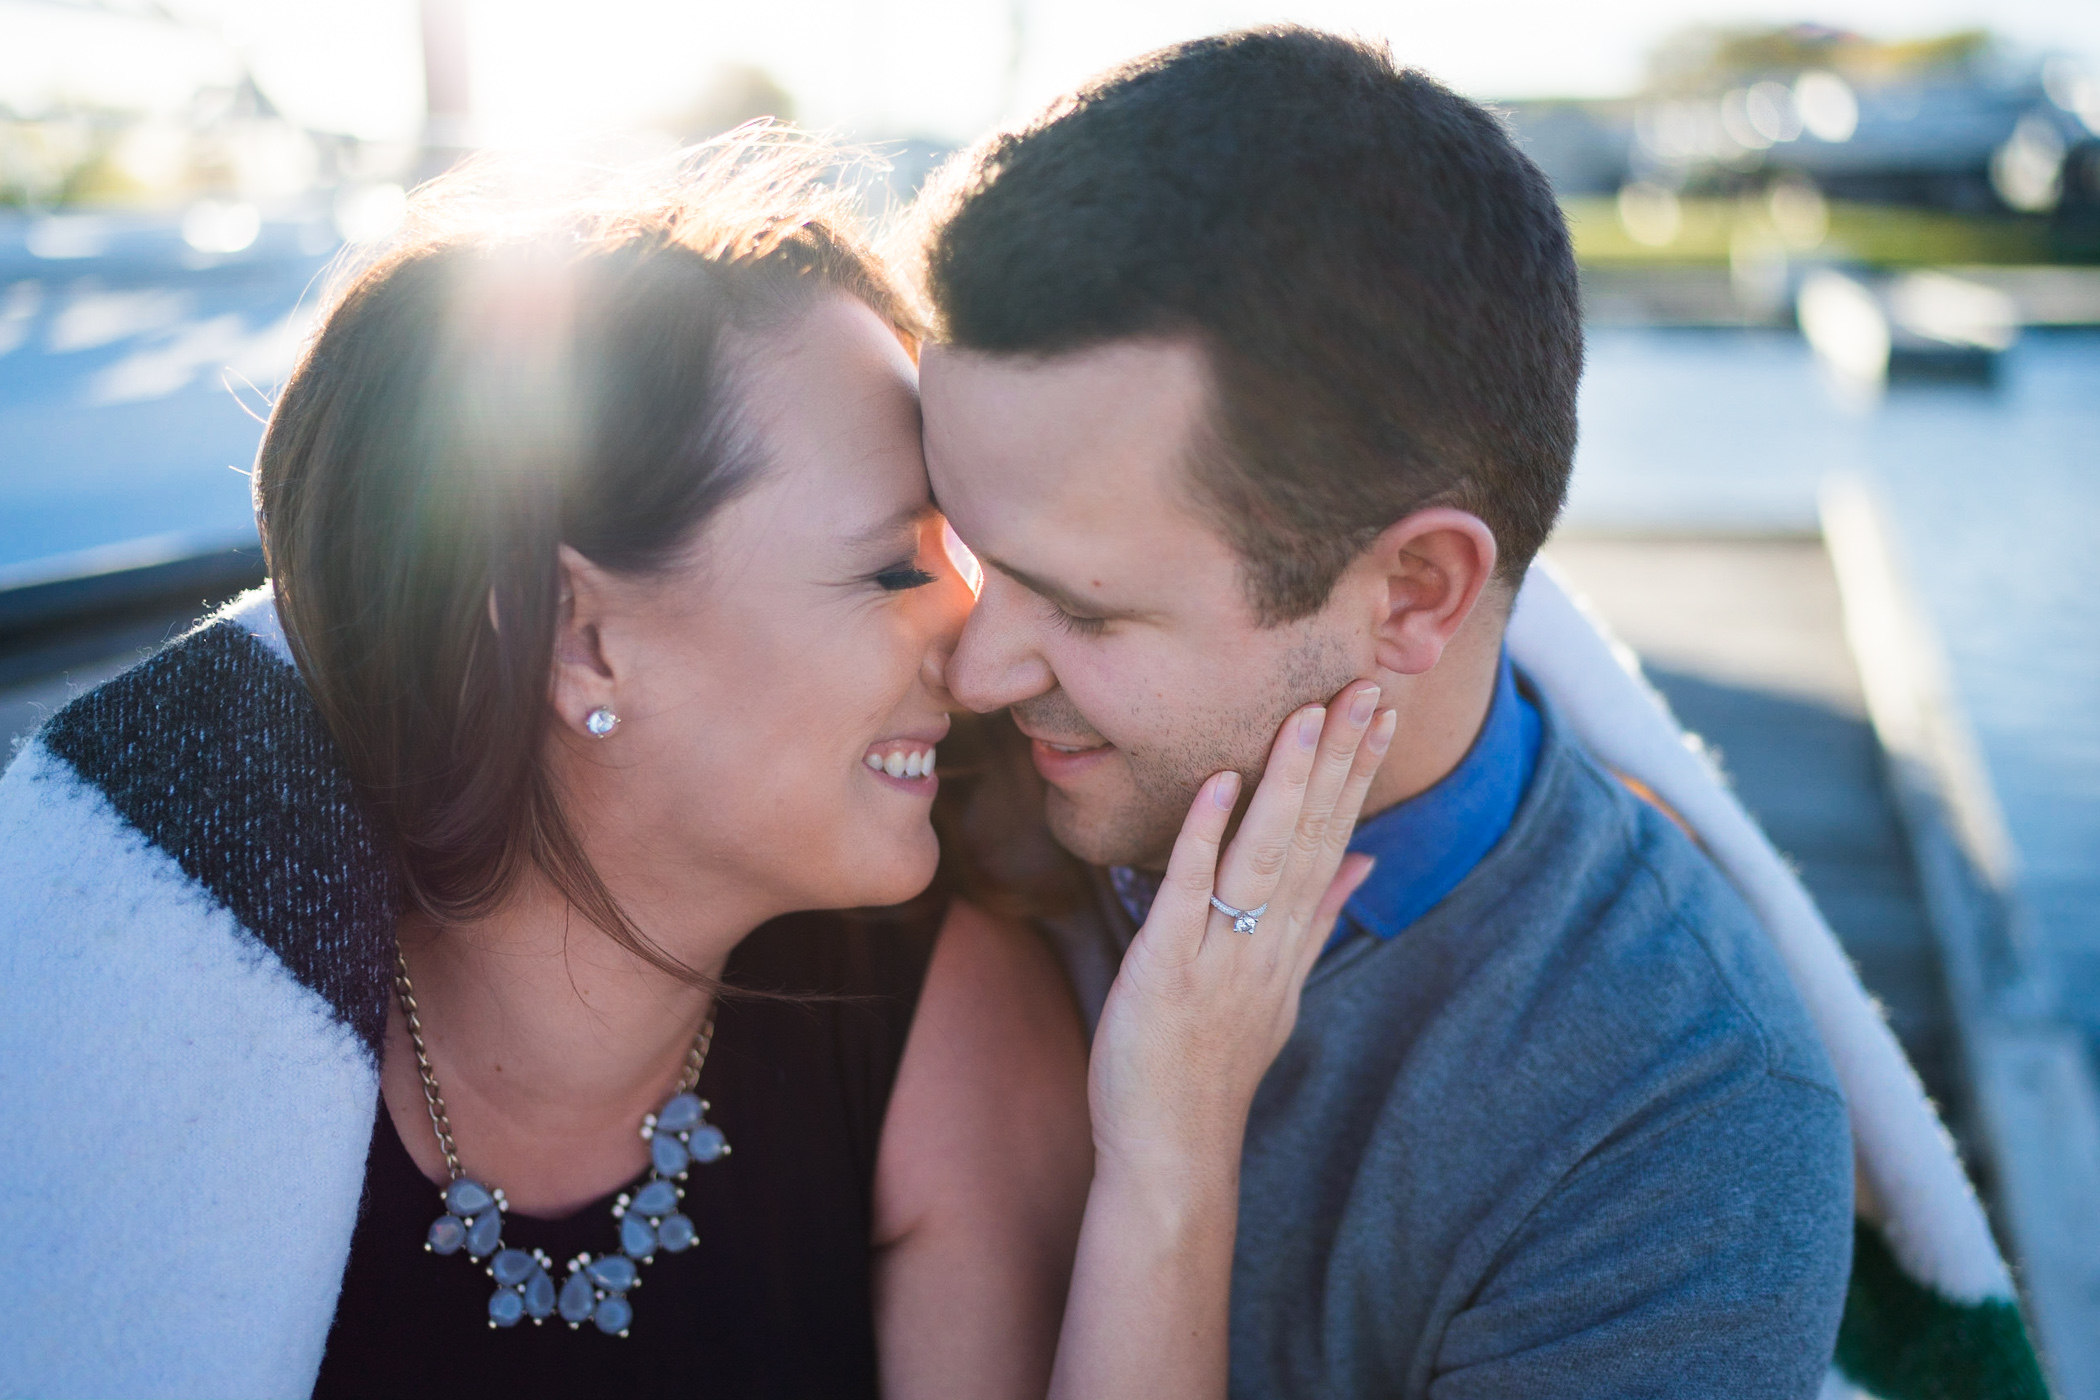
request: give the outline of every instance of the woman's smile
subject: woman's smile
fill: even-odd
[[[945,736],[948,726],[944,719],[935,733],[884,739],[870,746],[863,756],[863,763],[874,775],[889,784],[919,796],[930,797],[937,791],[938,781],[935,772],[938,741]]]

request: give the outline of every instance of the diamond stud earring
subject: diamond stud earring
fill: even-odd
[[[610,736],[620,723],[620,719],[610,708],[601,706],[590,712],[585,719],[585,727],[591,735],[600,739]]]

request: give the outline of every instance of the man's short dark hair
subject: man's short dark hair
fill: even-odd
[[[946,341],[976,351],[1049,356],[1137,336],[1193,336],[1207,354],[1218,409],[1196,468],[1200,498],[1242,555],[1256,612],[1271,624],[1317,612],[1345,566],[1389,524],[1430,503],[1474,512],[1495,532],[1502,577],[1518,580],[1558,515],[1573,461],[1582,343],[1576,273],[1565,224],[1544,175],[1516,148],[1496,117],[1368,43],[1298,27],[1266,27],[1183,43],[1128,62],[1060,100],[1025,129],[996,135],[961,159],[932,197],[925,288]]]

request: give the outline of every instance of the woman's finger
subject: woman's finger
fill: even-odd
[[[1367,855],[1347,853],[1359,812],[1397,726],[1396,712],[1387,709],[1376,714],[1355,753],[1348,777],[1332,808],[1323,835],[1324,844],[1317,856],[1305,859],[1311,878],[1329,878],[1302,942],[1295,950],[1298,975],[1303,978],[1326,946],[1343,905],[1368,876],[1373,861]]]
[[[1302,980],[1327,943],[1346,903],[1369,877],[1375,866],[1375,858],[1363,853],[1352,853],[1344,857],[1336,874],[1324,893],[1316,909],[1311,925],[1311,936],[1300,953],[1298,977]]]
[[[1337,859],[1347,847],[1371,785],[1389,747],[1397,725],[1397,713],[1389,709],[1377,713],[1354,753],[1349,773],[1330,811],[1325,837],[1330,858]]]
[[[1355,768],[1362,741],[1373,720],[1380,694],[1378,685],[1368,682],[1356,682],[1337,695],[1331,704],[1301,813],[1299,827],[1303,850],[1315,851]]]
[[[1316,705],[1300,709],[1281,726],[1262,777],[1239,828],[1216,871],[1215,892],[1220,899],[1237,908],[1251,910],[1269,902],[1277,890],[1292,850],[1309,780],[1327,716],[1326,706]]]
[[[1198,789],[1170,855],[1167,870],[1145,925],[1148,939],[1157,940],[1162,951],[1193,956],[1200,946],[1207,922],[1207,915],[1218,867],[1220,847],[1241,787],[1239,773],[1229,770],[1215,774]]]
[[[1338,805],[1355,771],[1362,744],[1374,716],[1381,691],[1373,682],[1358,682],[1344,688],[1332,701],[1295,832],[1292,870],[1285,883],[1300,899],[1311,900],[1324,888],[1348,839],[1333,843],[1329,836],[1336,826],[1348,829],[1354,815],[1338,812]]]

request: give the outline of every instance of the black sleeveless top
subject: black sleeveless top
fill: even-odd
[[[381,1103],[347,1270],[315,1392],[318,1397],[432,1395],[530,1397],[875,1397],[878,1393],[870,1282],[871,1191],[879,1133],[943,908],[928,904],[891,919],[812,913],[775,920],[753,933],[732,955],[725,978],[735,988],[814,995],[799,1002],[725,998],[699,1089],[734,1150],[723,1159],[690,1169],[682,1208],[698,1228],[694,1247],[643,1266],[628,1338],[606,1335],[588,1322],[574,1332],[558,1318],[496,1330],[487,1323],[492,1279],[463,1253],[439,1257],[422,1248],[429,1225],[443,1211],[438,1188],[414,1165]],[[504,1245],[543,1251],[556,1262],[557,1284],[574,1256],[618,1252],[612,1194],[559,1221],[507,1214]]]

